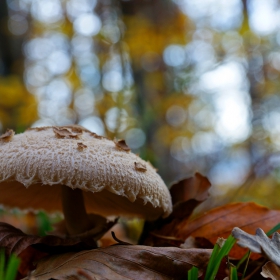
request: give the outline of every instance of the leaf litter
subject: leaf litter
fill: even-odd
[[[86,271],[87,275],[95,279],[135,279],[140,280],[145,279],[156,279],[160,280],[175,279],[185,279],[189,269],[195,266],[199,268],[201,274],[210,257],[212,250],[204,249],[182,249],[174,247],[163,248],[157,247],[152,247],[137,245],[117,245],[74,253],[68,253],[60,255],[51,256],[40,261],[35,271],[32,275],[37,280],[45,280],[53,278],[58,279],[69,279],[69,277],[76,277],[80,280],[78,270]]]
[[[254,203],[234,203],[218,207],[192,218],[193,210],[208,198],[211,185],[208,179],[197,172],[194,177],[184,179],[174,184],[170,189],[174,210],[168,218],[161,218],[152,223],[146,222],[140,244],[156,246],[128,245],[122,242],[116,245],[103,248],[86,247],[92,244],[86,242],[95,234],[95,241],[102,236],[97,229],[80,236],[73,236],[69,239],[67,235],[63,233],[63,222],[55,233],[59,236],[35,237],[26,235],[11,226],[0,223],[0,247],[5,247],[7,255],[14,252],[24,259],[21,269],[26,275],[32,269],[36,269],[32,275],[32,279],[42,280],[51,278],[60,279],[141,279],[186,279],[189,270],[194,266],[199,267],[200,276],[205,270],[212,250],[207,248],[212,248],[218,237],[227,237],[235,226],[240,228],[233,230],[240,236],[246,236],[246,247],[253,246],[258,253],[265,253],[271,260],[279,259],[279,249],[280,235],[275,234],[271,240],[267,238],[262,230],[258,230],[256,236],[251,235],[260,225],[266,231],[272,228],[280,217],[280,211],[268,209]],[[272,262],[265,265],[262,272],[263,277],[278,279],[279,268]],[[230,256],[239,259],[243,256],[245,250],[235,245],[231,251]],[[224,259],[217,275],[219,280],[226,277],[226,263]],[[79,134],[80,131],[71,131],[67,128],[63,133]],[[125,145],[121,149],[126,150],[125,142],[119,145]],[[34,261],[38,263],[37,267],[32,264]],[[110,228],[102,227],[105,232]],[[71,135],[65,135],[67,139]]]

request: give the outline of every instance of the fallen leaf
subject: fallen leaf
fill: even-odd
[[[273,280],[279,280],[280,278],[280,267],[278,266],[274,263],[270,261],[269,260],[262,268],[262,270],[261,275],[265,278],[271,278]]]
[[[211,185],[210,181],[204,176],[199,173],[195,173],[194,177],[184,179],[176,183],[171,186],[170,192],[172,199],[173,207],[172,218],[184,219],[188,219],[196,207],[208,198],[209,194],[209,189]]]
[[[13,130],[9,129],[5,132],[5,133],[0,136],[0,139],[4,141],[11,141],[13,136],[14,136],[15,132]]]
[[[44,259],[39,262],[36,269],[32,274],[36,280],[61,279],[82,279],[81,271],[86,271],[87,279],[112,279],[116,280],[121,279],[135,279],[139,280],[156,279],[160,280],[177,279],[186,279],[188,270],[195,266],[199,268],[201,276],[203,270],[207,264],[211,254],[211,250],[203,249],[183,249],[172,247],[166,248],[131,245],[113,245],[113,246],[75,253],[68,253],[49,257]]]
[[[155,246],[167,246],[168,244],[174,246],[178,246],[184,241],[175,242],[171,239],[176,236],[174,234],[174,230],[181,224],[182,220],[187,221],[193,212],[196,207],[208,198],[209,194],[208,193],[211,184],[208,179],[199,173],[195,173],[194,177],[184,179],[178,182],[174,183],[171,187],[170,191],[172,199],[173,205],[173,211],[169,217],[165,219],[157,221],[150,226],[146,223],[142,238],[143,244]]]
[[[42,237],[31,235],[27,235],[20,230],[6,223],[0,222],[0,247],[4,248],[7,255],[11,255],[12,253],[18,256],[22,259],[19,270],[22,275],[26,275],[31,269],[35,269],[33,263],[37,261],[48,254],[70,252],[75,252],[87,249],[97,248],[95,240],[99,239],[109,228],[105,229],[103,225],[83,234],[71,237],[67,236],[63,238],[55,235],[49,235]],[[114,222],[108,223],[108,227],[112,226]]]
[[[173,184],[170,189],[170,194],[171,192],[173,206],[174,206],[178,203],[192,199],[194,199],[198,201],[202,201],[206,200],[208,196],[209,196],[208,191],[211,185],[210,181],[204,176],[199,173],[195,173],[194,177],[184,179],[179,181],[180,182],[173,183]]]
[[[249,249],[253,252],[261,254],[262,253],[266,255],[270,260],[279,266],[280,266],[280,235],[277,231],[273,234],[271,239],[269,238],[261,228],[258,228],[255,235],[251,235],[237,227],[233,229],[232,234],[238,240],[237,244],[241,246]]]
[[[145,165],[139,162],[134,162],[135,168],[137,171],[143,172],[147,171],[147,169]]]
[[[131,151],[130,150],[130,149],[127,145],[125,141],[126,140],[121,139],[123,140],[116,140],[115,138],[114,142],[117,148],[118,148],[127,152]]]
[[[178,224],[176,226],[170,234],[171,235],[178,238],[185,239],[190,236],[197,237],[202,237],[207,239],[214,245],[218,237],[222,237],[226,238],[230,235],[233,228],[238,227],[249,233],[254,233],[258,227],[262,227],[266,232],[275,226],[275,221],[280,220],[280,211],[276,210],[271,210],[265,207],[256,204],[252,202],[246,203],[234,203],[215,208],[207,212],[193,220],[183,220]],[[246,250],[235,245],[229,255],[236,258],[242,257]]]
[[[71,238],[78,238],[81,240],[90,239],[88,238],[95,240],[93,241],[98,241],[103,235],[117,223],[118,219],[118,218],[114,220],[110,221],[108,220],[104,217],[97,214],[89,213],[91,214],[87,214],[91,227],[91,229],[87,231],[80,234],[75,235],[71,235]],[[61,237],[61,238],[65,238],[69,237],[66,225],[65,220],[60,221],[60,222],[53,225],[55,231],[49,232],[49,234]]]

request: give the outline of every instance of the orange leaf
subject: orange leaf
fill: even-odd
[[[280,211],[276,210],[271,210],[267,208],[251,202],[246,203],[238,203],[230,204],[213,209],[199,217],[193,220],[183,220],[176,225],[172,234],[174,236],[181,239],[185,239],[190,236],[197,237],[203,237],[209,240],[213,244],[215,243],[218,237],[222,237],[227,238],[231,233],[234,227],[238,227],[250,234],[254,234],[257,228],[261,227],[266,232],[275,226],[280,221]],[[246,249],[243,249],[235,245],[230,254],[233,257],[238,258],[242,257]]]

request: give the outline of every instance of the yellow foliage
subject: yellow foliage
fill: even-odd
[[[124,41],[128,44],[131,57],[136,63],[139,63],[139,60],[144,53],[149,52],[155,52],[161,54],[166,46],[170,44],[186,44],[185,27],[185,21],[186,17],[182,13],[178,13],[172,20],[172,24],[169,22],[167,22],[161,26],[157,25],[150,21],[146,18],[140,16],[124,17],[124,21],[126,25],[127,29],[125,34]]]
[[[4,77],[0,77],[0,121],[4,128],[5,127],[13,128],[20,127],[25,127],[29,126],[36,120],[37,116],[37,107],[36,98],[27,91],[24,85],[19,77],[11,75],[12,76]]]
[[[190,137],[191,135],[192,134],[185,129],[183,130],[177,130],[172,127],[171,127],[168,125],[163,125],[157,130],[156,135],[156,141],[167,147],[170,147],[170,145],[174,139],[181,136],[184,137]]]
[[[31,125],[37,118],[37,105],[36,100],[34,96],[29,94],[29,95],[25,97],[25,99],[19,106],[17,112],[17,122],[19,126],[27,127]]]
[[[81,86],[81,82],[80,79],[77,74],[75,67],[74,68],[73,64],[69,71],[67,75],[66,76],[67,78],[70,82],[74,90],[75,89],[76,89],[80,87]]]
[[[6,108],[11,108],[15,106],[24,98],[26,94],[26,90],[24,86],[21,82],[19,78],[16,76],[11,76],[7,77],[0,77],[0,106],[2,106]]]

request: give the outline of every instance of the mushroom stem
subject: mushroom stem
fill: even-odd
[[[82,233],[90,229],[91,227],[90,223],[85,207],[84,202],[83,193],[81,189],[74,189],[74,190],[67,186],[62,186],[61,190],[62,194],[62,206],[67,230],[70,235],[74,235]]]

